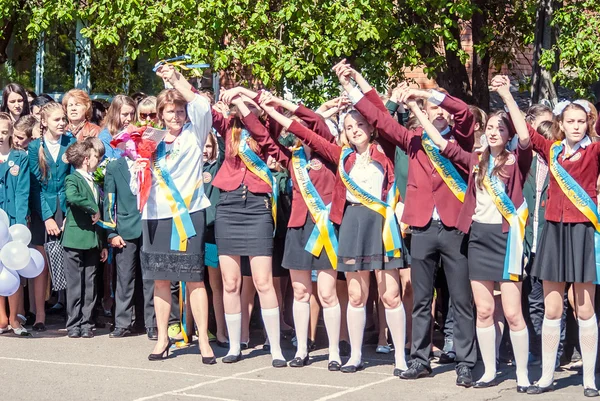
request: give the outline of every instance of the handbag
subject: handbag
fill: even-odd
[[[67,283],[63,261],[64,255],[64,248],[60,243],[60,239],[57,239],[49,241],[44,244],[44,248],[47,255],[51,277],[52,289],[55,291],[65,290],[67,287]]]

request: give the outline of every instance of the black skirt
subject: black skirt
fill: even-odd
[[[333,269],[326,252],[324,248],[319,256],[316,257],[304,249],[313,231],[315,224],[309,214],[307,213],[306,221],[303,227],[288,228],[285,240],[285,251],[282,264],[284,268],[296,270],[326,270]],[[337,229],[335,234],[337,237]]]
[[[384,220],[381,215],[360,204],[348,204],[345,210],[339,233],[338,262],[337,271],[348,272],[383,270],[389,270],[403,267],[402,258],[388,258],[385,253],[382,237]]]
[[[531,275],[540,279],[555,282],[583,283],[596,281],[595,240],[594,242],[595,228],[591,223],[560,223],[547,221],[540,238],[532,270]]]
[[[30,231],[32,236],[31,245],[42,246],[46,243],[52,240],[59,240],[59,237],[53,237],[48,235],[46,228],[45,223],[37,213],[33,212],[31,214],[31,227]],[[61,208],[59,198],[57,197],[56,211],[52,218],[55,220],[59,228],[61,228],[63,223],[64,218],[64,214]]]
[[[282,262],[284,251],[284,245],[283,241],[279,241],[275,240],[275,244],[272,257],[272,277],[276,278],[281,277],[289,277],[289,271],[282,267]],[[243,256],[240,258],[240,262],[241,272],[242,276],[251,277],[252,275],[250,262],[250,258],[247,256]]]
[[[222,191],[216,208],[215,237],[219,255],[246,256],[273,256],[273,233],[274,227],[271,212],[271,198],[266,194],[256,194],[249,192],[246,186],[242,186],[233,191]]]
[[[473,221],[471,226],[468,247],[468,257],[469,279],[472,280],[483,281],[506,282],[511,281],[503,279],[504,266],[508,234],[502,232],[502,224],[484,224]]]
[[[143,236],[144,240],[141,252],[141,263],[144,280],[160,280],[194,282],[199,282],[204,280],[205,224],[205,211],[201,210],[190,214],[197,235],[187,240],[187,247],[186,252],[172,251],[170,247],[172,228],[172,218],[142,221]]]

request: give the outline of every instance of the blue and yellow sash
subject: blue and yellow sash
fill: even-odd
[[[250,137],[250,133],[246,129],[242,129],[241,133],[241,137],[238,154],[245,165],[249,170],[260,178],[271,187],[272,191],[271,201],[272,205],[272,215],[274,223],[274,235],[275,235],[277,215],[278,190],[277,183],[267,165],[248,145],[247,141]]]
[[[344,168],[344,163],[348,156],[355,151],[349,147],[345,146],[342,150],[338,170],[341,179],[348,191],[359,200],[361,204],[378,213],[385,219],[382,236],[386,253],[388,257],[400,257],[402,245],[401,236],[399,230],[399,226],[396,221],[394,210],[399,194],[394,182],[388,193],[387,199],[387,203],[380,200],[365,191],[354,182]]]
[[[96,223],[97,225],[106,230],[116,230],[115,207],[115,193],[109,193],[105,195],[107,195],[108,207],[107,207],[109,214],[109,221],[103,221],[101,220]]]
[[[600,284],[600,219],[597,206],[592,199],[587,193],[559,163],[558,158],[564,147],[560,140],[551,145],[550,152],[549,169],[556,180],[560,188],[566,196],[589,221],[594,225],[595,231],[595,249],[596,271],[596,279],[595,284]]]
[[[338,243],[333,225],[329,218],[329,208],[324,203],[321,197],[310,179],[307,168],[308,163],[305,155],[304,148],[301,146],[294,149],[292,155],[292,166],[301,195],[312,217],[315,221],[315,226],[304,249],[318,258],[324,248],[333,269],[337,268],[337,255]]]
[[[194,228],[188,208],[184,200],[172,179],[166,165],[166,146],[164,142],[160,142],[156,150],[153,166],[153,173],[159,185],[163,190],[167,198],[172,214],[172,230],[170,246],[171,250],[185,252],[187,249],[187,240],[197,234]]]
[[[464,203],[464,199],[467,187],[467,184],[458,172],[452,162],[448,159],[442,156],[438,147],[433,142],[426,132],[423,130],[422,137],[422,145],[430,161],[445,183],[452,192],[461,203]]]
[[[488,169],[485,175],[483,181],[484,186],[499,211],[509,224],[509,229],[507,243],[507,250],[505,256],[503,278],[505,280],[518,281],[520,275],[522,275],[523,246],[525,234],[525,230],[528,214],[528,207],[526,201],[517,209],[512,201],[506,192],[502,183],[498,176],[491,174],[494,164],[494,160],[490,154]]]

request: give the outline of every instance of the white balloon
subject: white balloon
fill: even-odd
[[[9,232],[11,237],[13,241],[19,242],[27,245],[31,242],[32,236],[30,231],[26,225],[20,224],[16,224],[9,227]]]
[[[0,209],[0,222],[4,223],[7,227],[10,225],[10,221],[8,216],[6,212],[2,209]]]
[[[41,253],[35,249],[30,249],[31,256],[29,264],[25,268],[17,271],[19,275],[25,278],[34,278],[38,276],[42,273],[45,263],[44,259]]]
[[[24,268],[28,265],[31,258],[30,250],[25,244],[15,241],[11,241],[5,245],[0,251],[0,260],[4,266],[12,270],[19,270]]]
[[[20,278],[18,274],[5,266],[0,272],[0,296],[8,297],[16,293],[19,288],[20,284]]]
[[[9,227],[3,222],[1,218],[0,219],[0,249],[7,243],[10,241]],[[0,211],[2,210],[1,208]]]

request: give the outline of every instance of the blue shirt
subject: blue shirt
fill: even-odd
[[[103,160],[107,158],[112,159],[117,159],[123,156],[123,151],[117,148],[113,148],[110,144],[113,138],[107,128],[103,128],[98,135],[98,137],[102,142],[104,144],[105,152]]]

